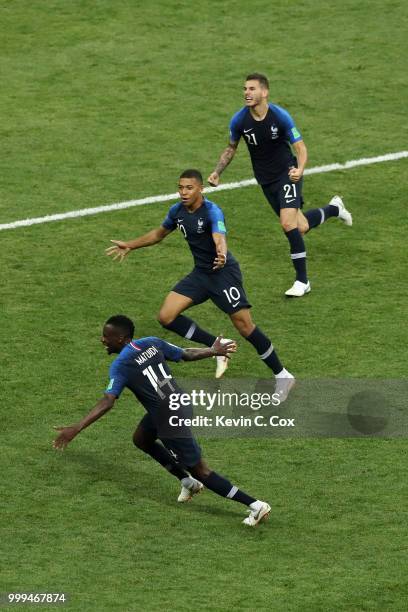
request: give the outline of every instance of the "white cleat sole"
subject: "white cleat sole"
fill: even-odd
[[[217,379],[221,378],[227,369],[229,364],[228,363],[229,359],[227,357],[221,356],[217,356],[216,359],[216,367],[215,378]],[[231,342],[231,340],[224,338],[221,341],[222,345],[228,342]]]
[[[291,390],[296,384],[296,380],[294,377],[290,378],[276,378],[275,393],[279,395],[279,400],[280,404],[286,401]]]
[[[337,195],[333,197],[329,203],[329,205],[337,206],[339,210],[339,213],[338,218],[342,220],[347,226],[352,226],[353,222],[351,213],[347,210],[340,196]]]
[[[225,357],[221,356],[217,356],[216,359],[217,364],[216,367],[215,378],[217,379],[221,378],[227,369],[228,367],[228,359]]]

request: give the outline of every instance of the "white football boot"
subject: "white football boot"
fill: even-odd
[[[181,479],[181,491],[178,497],[177,501],[182,503],[190,501],[194,495],[201,493],[204,487],[202,483],[192,477],[191,477]]]
[[[310,292],[311,291],[311,287],[310,282],[304,283],[300,281],[296,280],[291,288],[286,291],[285,295],[289,297],[301,297]]]
[[[296,382],[295,377],[291,373],[284,369],[279,375],[275,377],[276,382],[275,387],[275,394],[279,394],[279,401],[281,405],[287,398],[291,389],[292,389]]]
[[[340,196],[337,195],[333,197],[329,203],[329,205],[332,205],[338,207],[339,211],[338,218],[342,220],[347,226],[352,226],[352,217],[351,213],[347,210]]]
[[[215,378],[218,379],[222,377],[228,367],[228,363],[229,359],[227,357],[221,356],[216,356],[216,367]],[[232,341],[228,339],[221,339],[221,344],[224,344]]]
[[[268,518],[271,508],[269,504],[265,502],[257,500],[249,506],[249,516],[243,520],[243,524],[251,527],[255,527],[259,522]]]

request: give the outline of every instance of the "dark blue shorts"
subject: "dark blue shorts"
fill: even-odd
[[[195,466],[200,460],[202,455],[200,446],[195,439],[189,427],[183,426],[180,435],[183,437],[178,437],[177,429],[174,432],[174,437],[164,437],[162,432],[159,432],[157,424],[151,414],[147,413],[142,419],[139,424],[143,429],[153,434],[156,438],[160,439],[163,444],[175,457],[178,462],[187,468]],[[169,427],[163,426],[163,432],[169,432]],[[176,416],[179,412],[173,412]]]
[[[275,212],[279,217],[281,208],[290,208],[301,209],[303,206],[303,199],[302,194],[303,178],[297,183],[293,183],[289,178],[287,174],[285,174],[278,180],[272,183],[264,185],[261,185],[264,195]]]
[[[219,309],[228,314],[232,314],[244,308],[251,308],[244,289],[241,271],[239,265],[235,263],[213,273],[207,273],[196,268],[173,287],[172,291],[190,298],[193,300],[194,304],[200,304],[210,299]]]

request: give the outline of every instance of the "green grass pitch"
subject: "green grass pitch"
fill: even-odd
[[[52,450],[53,425],[70,424],[88,411],[104,390],[110,361],[98,342],[102,322],[119,311],[135,318],[139,335],[162,335],[174,343],[180,339],[162,331],[154,317],[168,289],[192,267],[188,248],[176,234],[159,246],[133,253],[120,267],[103,255],[110,238],[131,238],[161,223],[169,204],[154,204],[124,211],[0,232],[2,411],[1,455],[2,561],[0,592],[67,592],[70,602],[57,608],[85,612],[221,610],[290,612],[407,610],[406,439],[201,439],[209,465],[273,506],[269,522],[255,530],[243,529],[243,506],[220,499],[208,491],[186,506],[177,505],[178,483],[131,445],[131,434],[143,410],[127,392],[110,414],[80,435],[62,455]],[[407,4],[401,1],[271,2],[264,0],[191,3],[183,0],[34,2],[1,2],[2,81],[0,96],[0,223],[175,191],[179,171],[195,165],[208,176],[228,138],[228,119],[240,106],[243,77],[254,69],[269,74],[272,99],[292,112],[308,146],[311,167],[406,149],[404,26]],[[293,280],[285,240],[258,187],[222,192],[215,199],[226,212],[230,247],[241,263],[256,322],[270,334],[286,364],[301,378],[406,378],[406,232],[405,228],[406,160],[306,177],[304,192],[307,208],[327,202],[335,192],[343,195],[355,218],[352,230],[333,220],[306,237],[313,291],[305,300],[285,301],[281,296]],[[227,374],[232,377],[265,375],[265,367],[243,342]],[[209,303],[194,309],[192,316],[206,328],[236,337],[228,320]],[[229,182],[252,176],[244,145],[222,179]],[[176,376],[212,377],[212,361],[174,366]]]

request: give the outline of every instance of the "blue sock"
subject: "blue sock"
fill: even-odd
[[[248,506],[257,500],[231,484],[227,479],[215,472],[211,472],[207,478],[201,478],[201,481],[206,487],[222,497],[228,498]]]
[[[279,373],[284,369],[281,363],[270,339],[261,331],[259,327],[255,327],[253,331],[246,339],[254,346],[261,358],[268,367],[273,370],[275,375]]]
[[[339,208],[330,204],[322,208],[318,208],[312,209],[304,213],[304,215],[308,221],[309,226],[309,230],[313,228],[318,226],[323,223],[328,219],[332,217],[337,217],[339,213]]]
[[[211,347],[214,343],[217,337],[201,329],[194,321],[183,315],[178,315],[169,325],[161,325],[165,328],[176,333],[180,336],[184,337],[193,341]]]
[[[297,228],[295,228],[285,233],[290,245],[290,250],[292,262],[296,272],[296,280],[306,284],[308,282],[306,268],[306,250],[303,238],[301,234]]]

